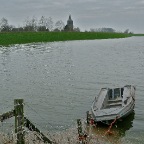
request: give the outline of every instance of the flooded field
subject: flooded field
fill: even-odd
[[[143,134],[144,136],[144,110],[143,112],[144,104],[144,74],[143,76],[144,68],[144,37],[130,37],[132,38],[119,39],[99,40],[79,41],[47,43],[38,43],[18,45],[14,45],[10,47],[0,47],[0,114],[1,114],[14,108],[13,100],[17,98],[23,98],[25,102],[24,109],[25,107],[25,116],[31,120],[38,128],[44,132],[48,132],[60,135],[67,135],[71,134],[75,138],[76,126],[75,127],[77,118],[84,119],[86,116],[86,111],[90,110],[93,99],[98,94],[101,87],[118,87],[130,84],[136,86],[136,100],[134,112],[125,120],[113,127],[114,134],[113,137],[108,137],[107,143],[130,144],[140,144],[144,143]],[[13,118],[0,124],[1,133],[13,133],[14,120]],[[97,129],[89,129],[94,134],[91,136],[106,138],[102,136],[108,128],[104,126],[98,126]],[[65,133],[66,128],[69,132]]]

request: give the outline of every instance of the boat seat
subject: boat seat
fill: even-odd
[[[107,105],[112,106],[122,105],[122,103],[120,102],[118,103],[113,103]]]
[[[120,102],[122,102],[122,99],[115,99],[111,100],[108,100],[109,103]]]

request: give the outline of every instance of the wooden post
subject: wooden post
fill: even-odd
[[[80,143],[81,141],[82,143],[83,144],[83,137],[82,139],[83,135],[82,128],[82,123],[80,119],[77,119],[78,129],[79,139]]]
[[[82,133],[82,124],[80,119],[77,119],[78,129],[78,133],[81,137]]]
[[[88,110],[87,113],[87,124],[90,124],[90,115]]]
[[[17,144],[25,144],[24,137],[24,130],[23,132],[24,128],[23,130],[24,126],[24,116],[23,103],[23,99],[15,99],[14,101],[14,105],[15,119],[15,132],[17,135]]]

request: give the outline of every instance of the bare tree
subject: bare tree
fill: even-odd
[[[42,16],[39,21],[39,23],[38,21],[39,26],[46,26],[46,18],[43,16]]]
[[[31,29],[30,20],[30,19],[31,18],[27,17],[24,22],[24,31],[31,31],[32,27]]]
[[[33,19],[27,18],[25,21],[24,31],[37,31],[37,21],[36,17],[31,18]]]
[[[33,17],[31,21],[31,25],[32,25],[34,31],[37,31],[37,18],[35,17]]]
[[[74,28],[73,31],[76,32],[80,32],[80,28],[78,27],[76,28]]]
[[[96,32],[94,28],[90,28],[90,32]]]
[[[8,23],[8,20],[6,18],[2,18],[0,21],[0,30],[1,32],[10,31],[11,28],[10,27]]]
[[[62,31],[64,29],[64,25],[65,26],[63,21],[62,20],[58,20],[55,24],[55,29],[60,30],[58,31]]]
[[[46,19],[46,28],[48,28],[51,32],[53,29],[53,25],[54,23],[51,17],[47,18]]]
[[[37,30],[40,31],[49,31],[47,27],[46,28],[47,24],[46,19],[44,16],[42,16],[39,21],[38,23],[38,27]]]

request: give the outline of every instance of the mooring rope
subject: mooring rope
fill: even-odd
[[[109,127],[105,134],[105,135],[108,134],[112,134],[112,132],[110,131],[113,125],[119,117],[118,115],[112,122]]]

